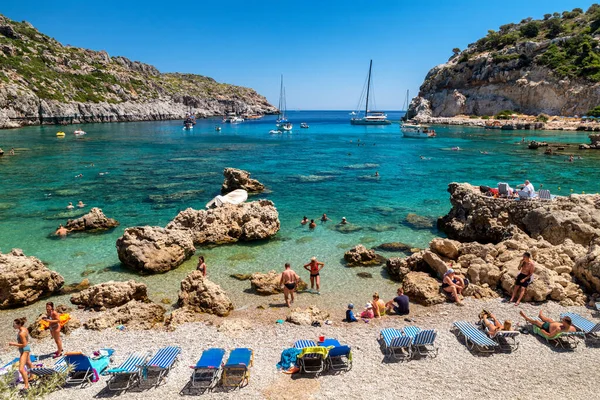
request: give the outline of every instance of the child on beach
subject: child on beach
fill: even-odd
[[[365,310],[360,314],[360,317],[364,320],[369,320],[374,318],[374,316],[373,307],[371,303],[367,303],[365,306]]]
[[[343,321],[348,323],[352,322],[356,322],[358,321],[355,316],[353,310],[354,306],[351,302],[349,305],[348,303],[348,308],[346,311],[346,319]]]

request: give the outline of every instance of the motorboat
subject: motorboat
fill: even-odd
[[[272,129],[274,130],[270,130],[269,133],[270,134],[281,134],[282,132],[278,130]]]
[[[225,195],[218,195],[211,200],[211,201],[206,204],[206,208],[208,209],[221,207],[225,204],[231,204],[235,205],[240,204],[246,201],[248,197],[247,191],[243,189],[237,189]]]
[[[224,117],[223,122],[224,123],[232,123],[232,124],[244,122],[244,119],[234,113],[229,113]]]
[[[436,137],[435,131],[426,126],[418,124],[413,124],[405,123],[401,125],[401,130],[404,137],[411,138],[432,138]]]
[[[306,123],[302,122],[300,125],[300,128],[308,129],[309,127],[310,126]]]
[[[362,101],[363,97],[366,97],[364,115],[361,117],[358,116],[358,112],[355,112],[353,117],[349,120],[352,125],[389,125],[392,123],[387,119],[387,115],[383,112],[379,111],[371,111],[369,108],[369,101],[372,97],[371,90],[372,68],[372,60],[370,60],[370,65],[368,75],[366,91],[362,93],[359,101],[359,105]]]
[[[76,136],[81,136],[86,135],[86,132],[80,129],[76,130],[74,132],[75,137]]]
[[[193,129],[193,128],[196,123],[196,118],[194,115],[190,114],[186,114],[186,116],[184,120],[184,129],[188,130]]]

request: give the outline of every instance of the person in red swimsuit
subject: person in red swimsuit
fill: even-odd
[[[303,267],[310,272],[311,291],[313,291],[316,282],[316,289],[317,289],[316,293],[319,294],[320,288],[320,271],[324,267],[324,263],[317,261],[316,257],[312,257],[310,262]]]

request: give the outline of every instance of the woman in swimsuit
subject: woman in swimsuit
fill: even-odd
[[[372,304],[375,318],[379,318],[381,316],[385,315],[386,306],[384,301],[380,299],[378,292],[373,293],[373,299],[371,303]]]
[[[50,324],[49,328],[51,335],[55,342],[57,346],[57,350],[54,355],[54,358],[61,356],[63,352],[62,340],[60,336],[60,332],[61,328],[59,317],[59,313],[55,310],[53,302],[47,302],[46,305],[46,311],[47,315],[44,319]]]
[[[454,269],[449,269],[444,275],[442,286],[442,288],[445,292],[449,293],[457,304],[463,306],[459,296],[461,295],[464,288],[464,281],[456,276]]]
[[[203,276],[206,277],[207,273],[207,267],[203,256],[200,256],[198,261],[197,268],[198,271],[202,272]]]
[[[316,283],[316,289],[317,289],[316,293],[319,294],[320,288],[320,270],[324,267],[324,263],[317,261],[316,257],[312,257],[310,262],[303,267],[310,272],[311,290],[312,292]]]
[[[25,391],[29,389],[29,375],[24,366],[31,370],[33,367],[30,358],[31,347],[29,343],[29,333],[26,327],[24,326],[26,322],[26,317],[15,319],[13,325],[14,329],[18,330],[17,338],[17,342],[11,342],[7,344],[10,346],[17,347],[20,353],[19,360],[19,371],[22,377],[24,384],[24,389]]]

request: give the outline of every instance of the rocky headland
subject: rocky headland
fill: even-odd
[[[162,73],[153,66],[119,56],[111,56],[105,51],[96,51],[63,45],[54,39],[39,32],[29,22],[17,22],[0,15],[0,128],[13,128],[27,125],[50,124],[75,124],[91,122],[104,122],[183,119],[190,112],[198,117],[206,117],[224,114],[232,109],[241,114],[259,115],[273,113],[277,111],[265,98],[251,89],[217,82],[211,78],[192,74]]]

